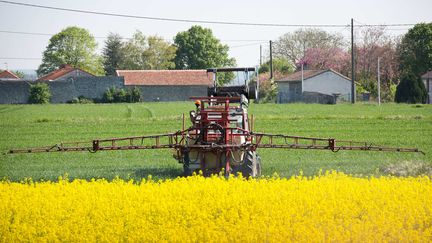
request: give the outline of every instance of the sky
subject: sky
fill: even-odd
[[[165,18],[213,21],[306,25],[312,24],[349,25],[352,17],[355,21],[355,25],[370,24],[415,24],[421,22],[432,22],[432,0],[360,0],[329,0],[325,1],[317,0],[302,1],[276,0],[272,1],[242,0],[221,0],[215,1],[193,0],[170,1],[166,0],[41,0],[37,1],[23,0],[9,0],[13,2],[27,3],[54,7],[121,14]],[[77,26],[87,29],[96,39],[99,44],[98,48],[99,54],[104,46],[105,37],[111,32],[117,33],[126,38],[131,37],[137,29],[148,35],[158,35],[171,42],[177,33],[189,29],[194,23],[174,22],[126,18],[69,12],[15,5],[0,2],[0,69],[16,70],[21,69],[37,69],[41,62],[42,54],[48,44],[50,35],[21,34],[9,32],[19,32],[49,34],[54,34],[69,26]],[[237,60],[238,66],[255,66],[259,64],[260,58],[260,44],[264,53],[268,53],[268,40],[276,40],[283,34],[295,31],[299,27],[275,27],[205,24],[199,25],[212,29],[214,36],[230,47],[229,55]],[[323,28],[324,30],[342,34],[348,43],[350,39],[350,27],[338,27],[336,28]],[[405,33],[410,27],[404,26],[388,27],[388,34],[393,35],[399,35]]]

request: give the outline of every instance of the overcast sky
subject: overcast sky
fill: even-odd
[[[413,24],[421,22],[432,22],[432,0],[382,0],[340,0],[324,1],[320,0],[298,1],[280,0],[276,1],[238,0],[221,0],[217,1],[189,0],[174,1],[162,0],[124,0],[120,1],[106,0],[41,0],[37,1],[23,0],[10,0],[15,2],[28,3],[55,7],[121,14],[155,17],[215,21],[291,24],[326,24],[349,25],[351,17],[355,19],[356,24]],[[48,44],[50,36],[3,33],[8,31],[55,34],[68,26],[79,26],[87,29],[96,37],[99,44],[99,52],[104,46],[104,37],[110,32],[118,33],[123,37],[130,37],[137,29],[148,35],[158,35],[171,41],[177,32],[186,30],[194,24],[93,15],[81,13],[76,13],[22,6],[18,6],[0,2],[0,68],[4,69],[7,64],[10,70],[19,69],[37,69],[41,61],[42,53]],[[239,66],[254,66],[259,64],[259,53],[261,43],[265,51],[268,47],[268,40],[275,40],[284,33],[295,31],[296,27],[268,27],[200,24],[213,30],[213,34],[224,43],[230,46],[230,55],[236,59]],[[333,32],[339,32],[349,40],[350,29],[346,27],[324,29]],[[409,27],[389,27],[389,33],[393,35],[405,33]],[[17,58],[35,58],[33,59],[15,59]]]

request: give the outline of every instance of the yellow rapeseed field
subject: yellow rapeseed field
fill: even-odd
[[[0,182],[0,242],[54,242],[58,241],[87,242],[242,242],[276,242],[299,241],[303,242],[332,241],[380,242],[384,241],[397,242],[432,242],[432,183],[429,177],[403,178],[390,177],[370,178],[357,178],[339,173],[333,172],[312,178],[298,177],[287,179],[275,177],[247,180],[240,178],[225,179],[220,177],[205,178],[198,176],[161,181],[145,180],[139,183],[117,179],[111,182],[104,180],[75,180],[70,182],[64,178],[57,182]]]

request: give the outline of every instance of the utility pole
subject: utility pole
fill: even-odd
[[[382,104],[381,103],[380,96],[380,57],[378,57],[378,68],[377,72],[378,88],[377,86],[378,90],[378,105]]]
[[[356,96],[355,91],[355,69],[354,44],[354,26],[353,17],[351,20],[351,55],[352,71],[352,75],[351,94],[351,101],[354,105]]]
[[[270,47],[270,79],[273,79],[273,65],[272,50],[272,42],[270,39],[269,43]]]
[[[262,66],[262,45],[260,45],[260,66]]]

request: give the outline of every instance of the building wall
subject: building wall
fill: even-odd
[[[65,103],[81,96],[94,99],[101,99],[106,90],[112,87],[123,88],[132,88],[135,86],[124,86],[124,81],[123,77],[92,77],[82,77],[70,78],[65,80],[51,81],[31,81],[27,80],[13,81],[0,81],[0,104],[24,104],[28,102],[29,92],[30,85],[40,82],[48,83],[52,95],[51,99],[51,103]],[[207,86],[138,86],[141,91],[142,100],[147,102],[156,101],[187,101],[192,96],[207,96]]]
[[[311,92],[318,92],[324,94],[332,95],[335,93],[340,93],[340,98],[338,99],[345,100],[349,100],[351,92],[351,82],[341,76],[329,71],[328,71],[321,74],[311,78],[305,80],[303,85],[304,91]]]
[[[15,80],[13,81],[0,81],[0,104],[21,104],[26,103],[28,102],[29,92],[29,87],[30,87],[29,83],[35,83],[31,81],[21,80]]]
[[[351,82],[348,80],[332,72],[328,71],[314,77],[304,80],[303,85],[303,93],[302,88],[301,81],[277,82],[278,86],[278,92],[276,102],[279,103],[305,102],[306,103],[324,103],[326,104],[334,102],[334,98],[333,94],[338,93],[340,94],[337,100],[350,100],[351,86]]]
[[[301,86],[301,82],[279,82],[277,83],[278,87],[278,92],[276,102],[279,103],[285,103],[302,102]]]
[[[92,76],[90,77],[79,77],[66,80],[52,81],[30,81],[26,80],[18,81],[0,81],[0,103],[5,104],[24,104],[28,102],[30,85],[42,82],[48,84],[52,95],[51,99],[51,103],[65,103],[80,96],[83,96],[87,98],[102,98],[104,92],[109,88],[114,86],[121,88],[123,87],[123,77],[96,77]]]
[[[207,86],[203,85],[203,86],[194,85],[188,86],[151,86],[148,85],[144,86],[138,86],[141,91],[141,96],[142,100],[146,102],[157,101],[188,101],[190,96],[207,96]],[[125,86],[128,87],[135,87],[133,86]]]

